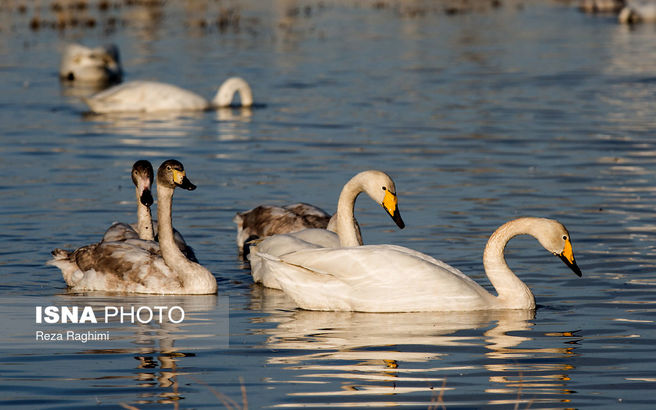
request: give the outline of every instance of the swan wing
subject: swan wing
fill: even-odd
[[[482,287],[458,270],[441,261],[413,250],[395,245],[371,245],[365,246],[329,249],[304,249],[278,256],[260,255],[282,289],[303,308],[314,310],[343,310],[379,312],[471,310],[483,309],[495,298]]]

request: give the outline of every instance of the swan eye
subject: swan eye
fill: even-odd
[[[568,238],[565,234],[563,237],[563,240],[567,240]]]
[[[386,191],[387,189],[384,185],[382,188],[383,191]]]

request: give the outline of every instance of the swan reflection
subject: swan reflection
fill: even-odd
[[[190,343],[201,338],[207,339],[207,347],[213,347],[221,344],[222,337],[226,347],[228,342],[227,308],[217,307],[218,299],[216,295],[187,296],[115,296],[98,292],[75,295],[61,295],[55,303],[70,306],[91,306],[99,317],[104,317],[104,307],[112,306],[127,312],[133,307],[150,306],[181,307],[185,313],[184,321],[174,324],[164,313],[161,323],[157,316],[149,323],[141,323],[137,320],[132,323],[121,323],[119,318],[103,326],[103,330],[111,332],[111,339],[102,343],[100,349],[97,344],[79,353],[86,354],[116,356],[115,361],[125,358],[129,360],[118,365],[131,371],[117,373],[111,368],[106,369],[104,374],[97,375],[94,379],[101,380],[110,388],[123,389],[142,388],[131,398],[125,398],[126,402],[132,404],[176,404],[183,398],[177,376],[190,373],[181,369],[194,366],[184,363],[185,359],[197,355],[194,351],[199,349],[197,342]],[[213,315],[225,313],[225,317],[216,321],[208,317],[209,311]]]
[[[437,394],[448,406],[450,397],[461,395],[458,378],[466,373],[484,375],[490,383],[484,384],[490,402],[501,400],[521,404],[530,393],[530,401],[562,401],[560,395],[569,393],[566,387],[572,365],[561,359],[571,356],[575,345],[566,345],[549,337],[565,338],[573,336],[566,332],[550,334],[536,348],[534,338],[528,336],[533,329],[534,311],[518,310],[459,312],[379,313],[329,312],[295,310],[293,302],[280,291],[257,286],[253,288],[251,308],[268,313],[261,321],[276,323],[277,327],[258,330],[267,336],[266,347],[274,352],[266,361],[271,365],[279,365],[286,371],[277,379],[268,379],[269,384],[292,383],[303,387],[289,394],[300,402],[282,404],[278,407],[308,405],[304,400],[311,400],[312,405],[318,405],[317,398],[356,397],[367,402],[341,403],[348,406],[381,405],[434,404]],[[536,399],[537,394],[549,396]]]

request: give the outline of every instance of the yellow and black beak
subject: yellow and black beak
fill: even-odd
[[[175,169],[173,169],[173,177],[175,185],[183,189],[189,190],[193,190],[197,187],[187,178],[184,170],[180,171]]]
[[[557,254],[566,265],[576,274],[580,277],[582,277],[582,273],[580,269],[576,263],[573,253],[571,242],[568,237],[566,241],[565,246],[563,250],[560,254]]]
[[[398,202],[396,194],[392,193],[388,190],[385,191],[385,196],[383,200],[382,205],[385,210],[389,214],[400,229],[404,229],[405,225],[400,215],[397,202]]]

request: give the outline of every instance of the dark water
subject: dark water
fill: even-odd
[[[164,407],[184,408],[243,407],[400,406],[422,408],[652,408],[656,379],[656,236],[655,198],[656,27],[620,27],[612,17],[584,15],[568,2],[503,2],[499,8],[484,4],[470,12],[446,14],[441,2],[328,2],[176,2],[147,6],[116,2],[106,11],[98,11],[98,1],[78,13],[94,20],[94,27],[51,28],[57,14],[47,1],[20,12],[21,2],[0,2],[0,164],[0,309],[0,404],[9,408]],[[236,257],[234,213],[262,203],[310,202],[332,212],[341,186],[355,173],[374,167],[394,177],[407,229],[401,231],[364,195],[355,205],[365,242],[402,244],[445,260],[488,287],[481,265],[482,251],[489,234],[507,220],[523,215],[556,218],[568,227],[584,278],[577,278],[529,237],[513,239],[506,251],[509,264],[532,289],[540,306],[536,312],[452,314],[365,314],[298,311],[282,293],[253,286],[249,271]],[[219,297],[163,297],[68,294],[59,270],[44,265],[54,247],[71,248],[95,242],[113,221],[134,221],[134,190],[128,173],[133,162],[143,157],[157,164],[170,157],[180,159],[198,190],[175,194],[174,223],[219,281]],[[120,47],[127,80],[152,79],[173,83],[210,97],[226,77],[239,74],[250,82],[259,106],[251,110],[227,110],[175,116],[89,116],[79,98],[90,90],[66,88],[57,79],[60,51],[72,40],[92,45],[113,42]],[[35,306],[155,306],[182,306],[188,315],[182,323],[35,324]],[[38,341],[36,330],[110,332],[110,341]],[[29,22],[38,14],[42,22],[33,30]]]

